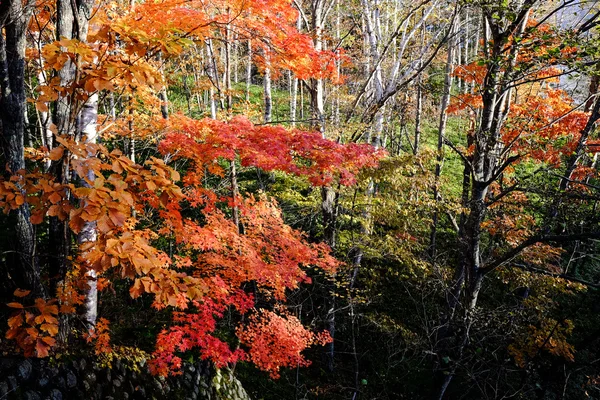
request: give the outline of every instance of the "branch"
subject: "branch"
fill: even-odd
[[[445,144],[450,147],[453,151],[455,151],[467,166],[471,172],[474,170],[472,165],[470,161],[467,156],[462,153],[445,135],[443,138],[444,144]]]
[[[393,96],[416,78],[421,73],[426,69],[437,55],[439,51],[447,41],[450,35],[451,28],[454,23],[456,16],[456,11],[449,25],[449,28],[432,53],[425,61],[419,62],[416,60],[411,64],[419,64],[420,68],[413,70],[414,72],[409,77],[408,74],[412,67],[408,69],[408,70],[392,90],[386,90],[382,98],[376,103],[372,105],[366,110],[363,113],[361,117],[361,122],[365,122],[370,123],[376,114],[387,102]],[[428,44],[427,49],[431,46],[432,42]]]
[[[553,273],[549,271],[542,269],[523,264],[510,264],[513,266],[523,270],[540,274],[557,278],[560,278],[569,281],[581,284],[589,287],[600,288],[600,284],[586,281],[575,277],[569,276],[563,273],[561,274],[557,273]]]
[[[567,243],[575,241],[591,239],[600,239],[600,231],[596,232],[591,232],[578,234],[562,235],[546,235],[542,234],[533,236],[527,239],[517,246],[510,250],[500,257],[483,267],[481,271],[484,275],[492,271],[517,257],[522,251],[535,244],[540,243],[547,243],[551,242],[562,243]]]
[[[379,55],[374,66],[372,68],[368,77],[361,87],[355,99],[346,116],[346,124],[350,120],[359,102],[366,91],[367,87],[384,58],[386,54],[393,44],[395,39],[400,33],[403,25],[405,21],[424,5],[430,2],[430,0],[424,0],[408,12],[398,23],[397,27],[388,40],[384,48]]]
[[[492,184],[511,164],[519,160],[522,156],[523,155],[518,154],[510,157],[499,167],[496,170],[488,180],[483,183],[487,186]]]
[[[312,119],[296,120],[285,120],[271,121],[263,123],[258,124],[254,124],[254,126],[261,126],[278,124],[287,123],[293,123],[291,122],[297,123],[308,122],[319,121],[319,119],[317,118],[310,118]]]

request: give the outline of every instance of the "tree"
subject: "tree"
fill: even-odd
[[[276,376],[280,367],[307,363],[299,353],[308,345],[327,342],[327,336],[311,333],[283,308],[286,292],[309,280],[304,269],[310,265],[332,272],[338,265],[326,245],[310,244],[303,235],[285,224],[275,202],[263,194],[242,196],[237,187],[235,165],[267,171],[277,170],[304,177],[315,185],[352,184],[359,169],[375,165],[379,156],[367,146],[335,144],[318,134],[272,126],[255,126],[245,118],[194,120],[175,113],[167,119],[150,116],[146,110],[156,111],[164,104],[156,98],[163,90],[162,73],[156,57],[175,57],[198,42],[211,43],[211,37],[221,35],[228,42],[231,30],[246,36],[250,30],[262,40],[254,41],[273,67],[288,67],[301,77],[324,76],[329,72],[318,62],[329,54],[313,49],[310,38],[295,31],[296,14],[289,4],[275,1],[268,4],[229,4],[227,12],[205,9],[202,4],[145,3],[124,9],[117,7],[92,10],[90,3],[81,3],[75,11],[66,3],[57,3],[59,40],[44,45],[38,55],[44,62],[37,65],[56,77],[38,87],[37,108],[47,111],[47,101],[56,100],[54,142],[51,147],[34,149],[30,168],[25,168],[22,121],[13,131],[14,167],[1,185],[0,203],[6,213],[15,213],[32,226],[52,225],[65,228],[64,249],[76,248],[72,259],[66,250],[61,255],[56,298],[42,298],[33,281],[18,282],[7,334],[29,356],[47,357],[58,333],[59,315],[71,314],[93,297],[93,287],[106,288],[123,281],[133,298],[152,296],[154,309],[173,309],[173,325],[158,335],[152,371],[163,374],[176,370],[180,360],[174,353],[198,347],[202,355],[219,366],[247,359]],[[153,153],[138,164],[118,150],[118,133],[130,136],[133,130],[138,138],[160,135]],[[100,116],[100,123],[115,127],[102,138],[107,145],[95,143],[98,98],[106,93],[122,97],[120,116]],[[240,326],[228,333],[229,340],[239,340],[247,349],[233,349],[214,332],[225,312],[235,314]],[[232,190],[224,194],[206,181],[218,180],[225,175],[224,161],[232,167]],[[16,88],[22,92],[14,99],[18,117],[24,115],[23,65],[17,63]],[[108,321],[102,318],[98,330],[88,338],[98,341],[97,352],[107,343]],[[280,358],[268,363],[263,356],[267,345],[281,346]],[[46,238],[31,233],[32,246],[47,247]],[[149,22],[165,20],[167,14],[173,25],[161,30]],[[34,167],[48,159],[55,165],[44,173]],[[181,174],[163,160],[185,164]],[[24,65],[25,43],[22,33],[20,59]],[[93,327],[96,315],[88,309],[88,324]],[[299,336],[294,344],[285,339],[292,333]],[[2,101],[13,101],[5,89]],[[41,272],[55,272],[43,265]],[[170,242],[168,252],[163,240]]]
[[[527,1],[509,7],[479,3],[484,19],[484,36],[483,59],[467,68],[462,78],[476,82],[478,89],[475,95],[465,94],[458,98],[465,106],[479,109],[469,153],[459,153],[469,171],[470,182],[463,206],[468,208],[458,239],[461,257],[449,295],[448,317],[461,327],[461,333],[457,335],[455,351],[452,355],[452,360],[460,360],[469,340],[480,293],[485,276],[518,257],[528,257],[527,252],[545,253],[545,257],[552,257],[553,252],[548,250],[548,243],[575,240],[575,235],[549,235],[536,231],[534,219],[526,235],[516,238],[507,236],[508,249],[495,247],[493,240],[488,246],[486,227],[490,208],[523,184],[507,187],[505,183],[517,162],[526,158],[535,158],[550,165],[559,160],[559,153],[548,147],[542,153],[534,148],[545,140],[565,133],[563,124],[581,131],[581,114],[571,112],[569,107],[551,101],[560,95],[550,90],[544,103],[533,103],[530,98],[520,99],[522,106],[514,104],[518,88],[531,82],[547,81],[564,73],[556,69],[549,69],[549,65],[557,65],[574,56],[575,48],[570,46],[584,30],[573,29],[561,34],[557,27],[552,35],[544,35],[550,28],[542,23],[550,16],[541,17],[538,22],[531,17],[536,2]],[[443,398],[457,368],[457,362],[446,371],[439,397]],[[518,124],[528,119],[532,112],[541,112],[540,125],[523,127]],[[519,107],[523,107],[528,117],[519,119]],[[501,187],[499,194],[491,193],[496,184]],[[595,237],[595,232],[585,232],[582,237]],[[454,312],[460,303],[463,310],[459,313]],[[563,5],[552,11],[550,15],[561,9]],[[537,49],[535,58],[529,53]],[[533,137],[523,132],[532,132]]]

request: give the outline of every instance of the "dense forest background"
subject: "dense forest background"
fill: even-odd
[[[0,166],[0,312],[2,357],[48,358],[54,364],[84,358],[109,368],[116,362],[144,366],[155,375],[177,374],[183,363],[209,363],[211,374],[235,374],[252,399],[600,399],[600,186],[598,158],[600,11],[597,1],[388,0],[153,0],[128,2],[92,0],[0,0]]]

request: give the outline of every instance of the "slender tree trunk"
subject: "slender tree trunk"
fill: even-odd
[[[79,120],[79,130],[86,143],[95,144],[97,140],[98,99],[98,95],[95,93],[87,100],[82,109]],[[97,273],[91,266],[86,273],[88,279],[87,281],[89,287],[85,294],[85,319],[88,329],[92,329],[96,323],[98,307]],[[79,245],[96,242],[97,238],[97,228],[95,220],[90,222],[85,222],[81,230],[78,235],[77,240]],[[94,172],[90,170],[87,177],[90,182],[93,182],[95,178]],[[90,185],[83,177],[80,181],[83,187],[90,187]]]
[[[68,225],[56,217],[50,217],[49,222],[50,228],[49,247],[54,250],[49,259],[49,275],[54,278],[52,291],[56,291],[66,275],[68,268],[68,258],[70,254],[70,247],[71,235]],[[76,131],[74,110],[72,110],[73,100],[68,91],[64,94],[59,94],[55,104],[53,118],[58,135],[66,135],[72,138],[76,137]],[[75,17],[72,3],[68,0],[57,0],[57,16],[56,29],[57,39],[66,38],[71,40],[74,36]],[[50,171],[58,182],[65,184],[69,181],[69,161],[65,158],[51,163]],[[75,65],[69,60],[58,73],[61,87],[70,87],[75,77]],[[63,340],[68,333],[66,324],[61,323],[61,336]],[[53,148],[56,143],[50,144]]]
[[[0,31],[0,87],[1,91],[0,106],[0,118],[2,134],[2,145],[9,173],[13,175],[25,168],[24,149],[26,96],[25,91],[25,65],[26,31],[31,13],[31,6],[25,6],[19,1],[11,1],[8,6],[9,20],[5,27],[5,37]],[[35,231],[30,220],[30,210],[28,202],[24,202],[15,211],[15,243],[18,256],[15,264],[9,266],[15,285],[24,289],[32,290],[34,296],[45,297],[46,293],[40,279],[40,273],[37,259]],[[24,191],[21,196],[27,196]],[[18,180],[17,185],[22,185]]]
[[[269,60],[269,56],[265,53],[265,64],[266,64],[265,68],[263,81],[264,85],[263,90],[264,88],[264,122],[267,123],[271,122],[272,116],[272,101],[271,78],[271,73]]]
[[[415,115],[415,128],[413,149],[413,154],[417,155],[419,151],[421,136],[421,126],[422,112],[423,94],[421,80],[421,75],[420,73],[416,83],[417,87],[417,101]]]
[[[252,46],[251,39],[248,39],[247,45],[248,47],[248,53],[246,71],[246,96],[245,98],[247,103],[251,102],[250,101],[250,91],[252,75]]]
[[[93,93],[85,102],[79,111],[78,120],[78,136],[85,140],[85,143],[96,144],[98,137],[97,129],[98,113],[98,93]],[[89,330],[95,327],[98,311],[97,272],[91,266],[87,266],[86,276],[87,276],[88,289],[85,293],[85,313],[84,318]],[[88,28],[91,17],[94,0],[80,0],[75,18],[78,20],[72,29],[77,30],[76,34],[78,39],[83,42],[87,41]],[[95,221],[86,221],[83,226],[77,237],[78,244],[88,243],[97,241],[97,227]],[[90,170],[87,177],[89,182],[93,182],[96,177],[93,171]],[[89,187],[89,184],[82,176],[80,182],[83,187]],[[91,157],[95,154],[89,154]]]
[[[207,75],[211,81],[212,84],[210,88],[209,97],[210,106],[211,118],[216,119],[217,117],[217,100],[216,96],[218,92],[220,98],[219,79],[217,70],[216,59],[213,50],[212,44],[212,40],[210,39],[206,41],[207,59]],[[218,90],[215,93],[215,87]]]
[[[443,162],[443,147],[448,117],[446,112],[449,104],[452,84],[452,73],[453,67],[452,63],[453,57],[453,49],[454,43],[449,43],[444,80],[444,90],[441,102],[440,108],[439,127],[438,125],[437,157],[435,171],[434,193],[433,193],[436,207],[440,198],[439,191],[439,183]],[[437,246],[437,233],[439,213],[436,208],[433,214],[431,231],[430,236],[430,252],[431,258],[435,261]],[[455,30],[451,29],[451,34]]]
[[[159,64],[159,70],[164,84],[160,90],[158,96],[161,102],[160,106],[161,114],[164,119],[168,119],[169,114],[168,105],[168,101],[167,86],[168,86],[164,71],[164,64],[162,60],[162,54],[159,52],[157,56],[157,61]]]
[[[226,29],[226,39],[224,44],[225,48],[225,72],[224,77],[225,81],[226,101],[226,109],[229,115],[231,114],[232,102],[232,93],[231,70],[231,30],[229,24],[227,24]],[[229,8],[227,11],[229,21]]]
[[[297,78],[293,74],[290,70],[291,83],[290,94],[290,115],[291,125],[293,128],[296,127],[297,101],[298,99],[298,86],[299,82]],[[302,17],[300,14],[297,19],[296,27],[299,32],[302,28]]]
[[[298,80],[295,76],[292,79],[292,86],[290,102],[290,115],[291,125],[292,127],[296,127],[296,116],[298,95]]]

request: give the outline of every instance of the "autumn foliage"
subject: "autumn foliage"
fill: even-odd
[[[154,370],[163,374],[177,369],[179,359],[173,353],[198,347],[204,357],[220,365],[246,358],[244,350],[229,350],[229,345],[212,335],[218,320],[226,309],[233,307],[242,315],[253,309],[253,295],[243,291],[244,283],[255,282],[262,296],[270,294],[277,301],[285,300],[285,291],[297,288],[300,283],[310,281],[303,267],[314,266],[333,273],[339,263],[332,258],[326,245],[307,243],[303,235],[285,224],[275,202],[263,195],[244,197],[218,196],[203,185],[204,174],[224,175],[223,159],[268,170],[280,170],[308,177],[314,184],[326,184],[337,178],[348,185],[360,168],[375,164],[377,156],[364,146],[343,146],[325,140],[316,134],[277,128],[254,128],[248,120],[238,119],[225,123],[211,120],[197,121],[177,117],[172,119],[160,147],[163,151],[176,153],[175,159],[189,158],[190,168],[183,178],[184,186],[176,185],[180,174],[157,158],[148,159],[143,166],[135,164],[118,151],[110,152],[101,145],[78,144],[68,139],[60,139],[65,147],[58,147],[47,155],[53,159],[68,158],[71,167],[80,178],[87,180],[91,170],[96,178],[86,187],[57,183],[47,174],[23,171],[18,180],[28,195],[24,197],[15,180],[4,182],[1,199],[6,211],[19,205],[19,199],[27,200],[32,210],[32,222],[40,225],[49,215],[66,220],[74,233],[79,232],[85,222],[96,222],[98,236],[95,242],[82,244],[73,266],[76,275],[63,290],[62,305],[76,305],[82,302],[81,290],[85,288],[86,271],[91,269],[108,281],[126,278],[133,281],[129,293],[134,298],[146,293],[154,295],[154,307],[160,309],[170,306],[184,311],[174,313],[175,326],[159,335]],[[56,331],[57,299],[47,303],[39,298],[35,303],[39,315],[20,310],[11,318],[9,335],[30,355],[46,356]],[[281,364],[257,364],[276,374],[278,366],[290,365],[290,357],[300,361],[299,350],[313,343],[320,342],[291,318],[279,322],[291,321],[290,328],[302,333],[296,346],[287,345],[290,355],[282,355]],[[153,241],[162,236],[172,238],[179,251],[171,257],[154,246]],[[249,331],[243,331],[244,340],[250,344],[250,359],[257,360],[257,343],[251,340]],[[238,207],[241,216],[239,228],[225,213],[229,207]],[[259,324],[252,318],[252,331],[261,338],[260,329],[272,330],[270,323]],[[201,219],[182,216],[184,209],[187,215],[193,209]],[[285,337],[287,331],[271,331],[273,342],[280,333]],[[143,221],[150,215],[154,216],[152,226]],[[74,201],[68,201],[66,193],[70,193]],[[21,310],[21,306],[15,303],[10,305]]]
[[[56,297],[29,299],[8,303],[13,310],[6,338],[13,340],[26,356],[46,357],[56,343],[60,316],[76,313],[83,305],[90,278],[97,281],[100,292],[124,282],[132,299],[151,295],[155,310],[171,309],[173,323],[157,336],[155,356],[150,362],[152,371],[159,374],[176,373],[181,361],[177,354],[194,349],[218,367],[246,359],[277,377],[280,367],[309,364],[299,353],[308,346],[327,342],[327,336],[310,332],[284,310],[286,293],[310,281],[307,268],[318,268],[332,274],[339,266],[326,244],[310,243],[304,235],[286,224],[275,200],[264,194],[241,194],[231,181],[230,166],[288,173],[307,179],[312,185],[353,184],[361,168],[374,167],[383,153],[374,153],[368,145],[343,145],[322,138],[321,134],[275,126],[256,126],[242,116],[223,121],[207,119],[197,120],[176,114],[165,120],[150,115],[160,107],[156,94],[165,85],[157,57],[176,57],[206,41],[232,34],[251,43],[258,66],[291,70],[301,79],[333,77],[334,53],[314,50],[311,37],[297,31],[295,24],[298,14],[287,1],[272,0],[210,3],[161,1],[140,3],[128,10],[113,2],[95,10],[86,41],[64,38],[53,40],[55,4],[41,1],[30,28],[45,44],[28,49],[29,66],[47,79],[35,88],[35,106],[38,112],[48,113],[53,102],[66,97],[76,113],[94,93],[129,96],[127,119],[101,115],[98,122],[109,126],[101,132],[104,144],[89,143],[51,126],[53,137],[45,146],[27,149],[30,168],[0,181],[0,206],[6,214],[28,204],[31,224],[42,227],[51,220],[65,223],[72,238],[93,224],[95,240],[77,243],[75,255],[67,260],[69,270],[56,289]],[[122,138],[146,140],[156,145],[153,155],[136,164],[110,141]],[[111,352],[110,321],[100,317],[95,329],[82,335],[96,345],[96,353]],[[229,333],[228,342],[215,332],[223,315],[234,312],[241,325]],[[56,73],[75,64],[79,73],[72,82],[63,82]],[[229,187],[224,192],[206,183],[217,178]],[[278,355],[267,362],[268,347],[276,347]],[[262,309],[280,303],[279,313]],[[17,290],[15,297],[26,297],[30,292]],[[172,164],[186,165],[178,173]],[[67,180],[57,169],[73,175]],[[258,295],[263,308],[254,307]]]

